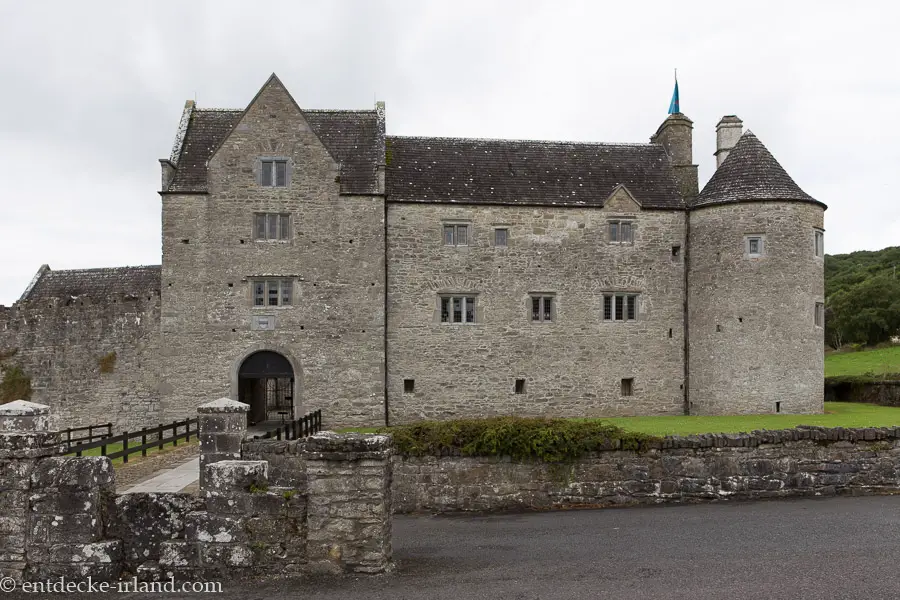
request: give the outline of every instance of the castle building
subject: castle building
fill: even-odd
[[[327,426],[366,425],[506,414],[574,417],[823,411],[823,204],[802,191],[757,138],[732,115],[717,124],[717,170],[701,192],[692,153],[692,121],[681,113],[669,114],[647,143],[624,144],[387,136],[383,103],[371,111],[303,110],[274,74],[244,110],[203,109],[187,101],[170,158],[162,159],[162,266],[60,271],[43,266],[15,306],[0,309],[0,352],[31,376],[35,400],[50,405],[62,422],[70,425],[113,421],[120,430],[186,418],[202,403],[225,395],[249,403],[251,422],[287,419],[321,408]]]

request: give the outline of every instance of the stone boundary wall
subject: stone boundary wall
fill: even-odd
[[[571,463],[520,462],[500,457],[422,457],[394,456],[394,513],[546,509],[809,496],[856,495],[900,492],[900,427],[855,429],[812,427],[800,427],[788,430],[755,432],[751,434],[715,434],[664,438],[642,453],[610,449]]]
[[[135,577],[142,581],[215,579],[309,573],[381,573],[391,569],[391,439],[385,436],[323,432],[292,444],[303,475],[291,478],[282,473],[276,481],[270,480],[267,460],[241,460],[241,438],[245,434],[247,405],[224,399],[206,404],[199,410],[202,466],[200,498],[185,494],[115,494],[115,473],[109,458],[62,456],[58,435],[52,431],[49,406],[20,400],[0,406],[0,500],[5,508],[0,519],[0,577],[35,581],[61,577],[107,581]]]
[[[847,382],[841,381],[831,382],[826,378],[825,387],[825,401],[854,402],[874,404],[884,406],[900,406],[900,380],[894,380],[874,382]]]

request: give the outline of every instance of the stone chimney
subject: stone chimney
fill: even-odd
[[[736,115],[725,115],[719,122],[716,127],[717,149],[715,153],[717,169],[718,169],[727,157],[731,149],[736,145],[742,134],[742,122]]]
[[[699,194],[697,167],[692,160],[692,121],[681,112],[669,115],[650,139],[651,143],[659,144],[664,147],[670,159],[673,171],[678,183],[680,193],[685,200],[689,200]]]

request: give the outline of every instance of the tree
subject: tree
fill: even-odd
[[[887,341],[900,331],[900,280],[894,279],[890,273],[881,273],[848,286],[835,292],[827,299],[826,326],[826,338],[831,345],[838,347],[835,343],[851,342],[872,345]]]

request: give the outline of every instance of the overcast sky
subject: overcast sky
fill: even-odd
[[[694,120],[694,156],[703,186],[714,168],[715,123],[725,114],[738,114],[806,192],[826,203],[826,250],[838,253],[900,244],[900,197],[898,193],[900,93],[900,55],[895,42],[899,11],[887,2],[704,2],[430,1],[148,2],[0,1],[0,305],[14,303],[42,263],[61,269],[160,263],[160,157],[168,157],[185,99],[196,99],[200,107],[244,108],[271,72],[276,72],[303,108],[372,108],[376,99],[386,101],[388,134],[646,142],[666,115],[677,66],[683,112]]]

